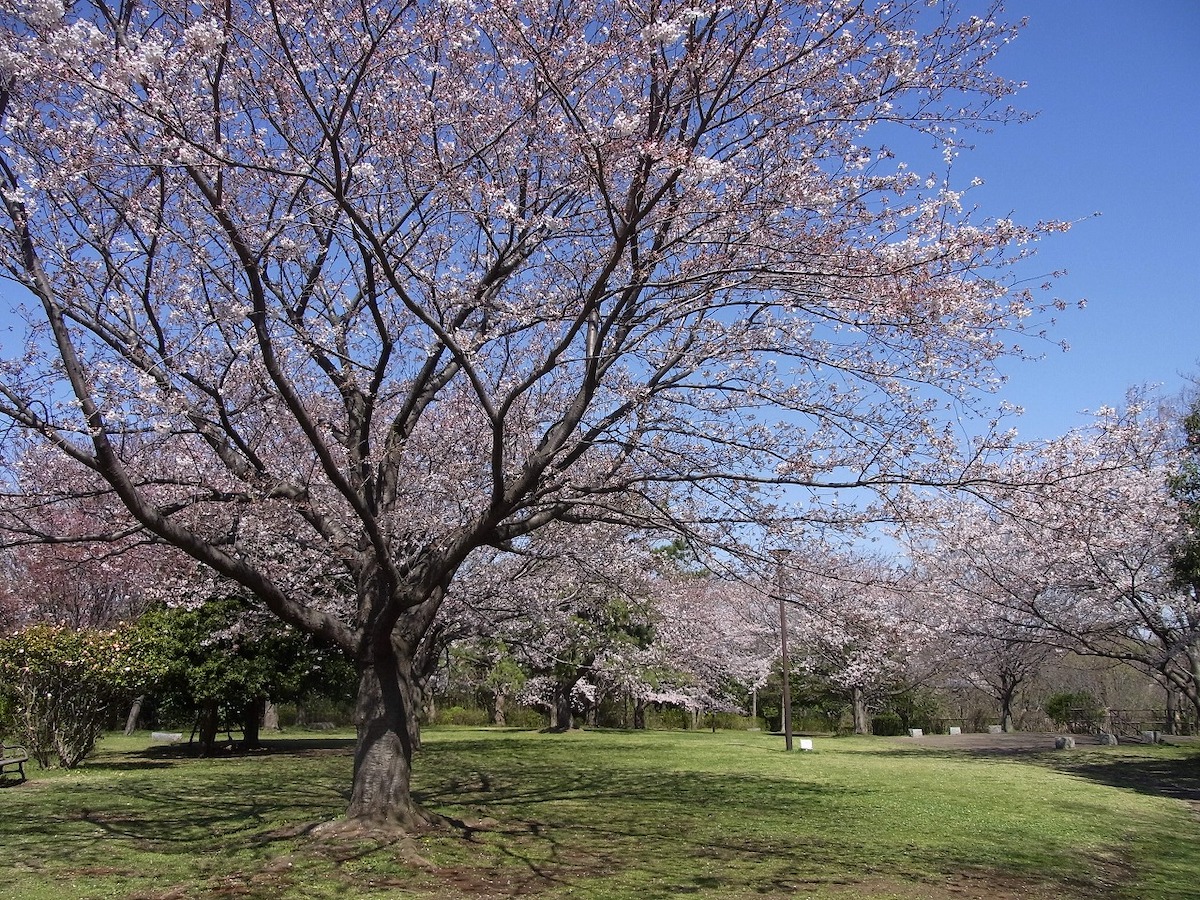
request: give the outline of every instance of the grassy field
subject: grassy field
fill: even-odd
[[[1200,747],[1137,746],[1000,754],[933,748],[902,738],[819,738],[815,752],[786,755],[780,739],[756,733],[580,733],[552,735],[506,730],[430,729],[417,764],[418,791],[426,806],[481,827],[432,833],[405,842],[350,842],[314,838],[312,827],[339,816],[349,784],[352,743],[348,734],[282,735],[260,754],[193,760],[174,748],[150,746],[147,735],[107,739],[96,756],[75,772],[31,770],[29,783],[0,789],[0,897],[6,900],[254,898],[321,900],[325,898],[652,898],[685,895],[714,898],[1000,898],[1199,898],[1200,890]]]

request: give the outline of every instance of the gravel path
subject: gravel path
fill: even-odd
[[[983,733],[968,733],[957,735],[928,734],[918,738],[900,737],[893,739],[899,744],[907,746],[920,746],[935,749],[959,749],[980,752],[1029,752],[1055,750],[1055,740],[1062,734],[1045,732],[1012,732],[999,734]],[[1073,735],[1077,747],[1090,746],[1100,746],[1099,735],[1089,734]]]

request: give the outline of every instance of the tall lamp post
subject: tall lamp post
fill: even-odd
[[[793,747],[791,723],[790,679],[787,637],[787,620],[784,587],[784,564],[789,552],[785,549],[774,549],[772,553],[776,566],[776,590],[778,599],[781,631],[782,725],[785,741],[785,751],[792,751]]]

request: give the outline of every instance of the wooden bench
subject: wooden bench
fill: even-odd
[[[28,755],[24,747],[14,746],[6,746],[0,742],[0,778],[4,777],[5,770],[10,767],[15,767],[22,783],[26,778],[23,768],[24,764],[28,759]]]

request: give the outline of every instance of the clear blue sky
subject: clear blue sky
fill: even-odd
[[[1026,31],[1002,53],[996,69],[1029,85],[1016,101],[1021,108],[1039,113],[1036,121],[980,138],[978,149],[957,162],[957,178],[978,174],[986,185],[968,195],[986,210],[1025,222],[1043,218],[1080,219],[1099,211],[1101,215],[1078,223],[1070,233],[1042,241],[1032,274],[1067,269],[1054,294],[1068,300],[1087,298],[1087,309],[1061,314],[1055,335],[1072,345],[1068,354],[1049,348],[1045,361],[1005,366],[1012,378],[1003,395],[1028,411],[1016,424],[1023,437],[1050,437],[1084,421],[1077,412],[1120,403],[1128,386],[1160,382],[1169,394],[1182,388],[1185,374],[1200,371],[1200,0],[1008,0],[1009,15],[1030,18]]]

